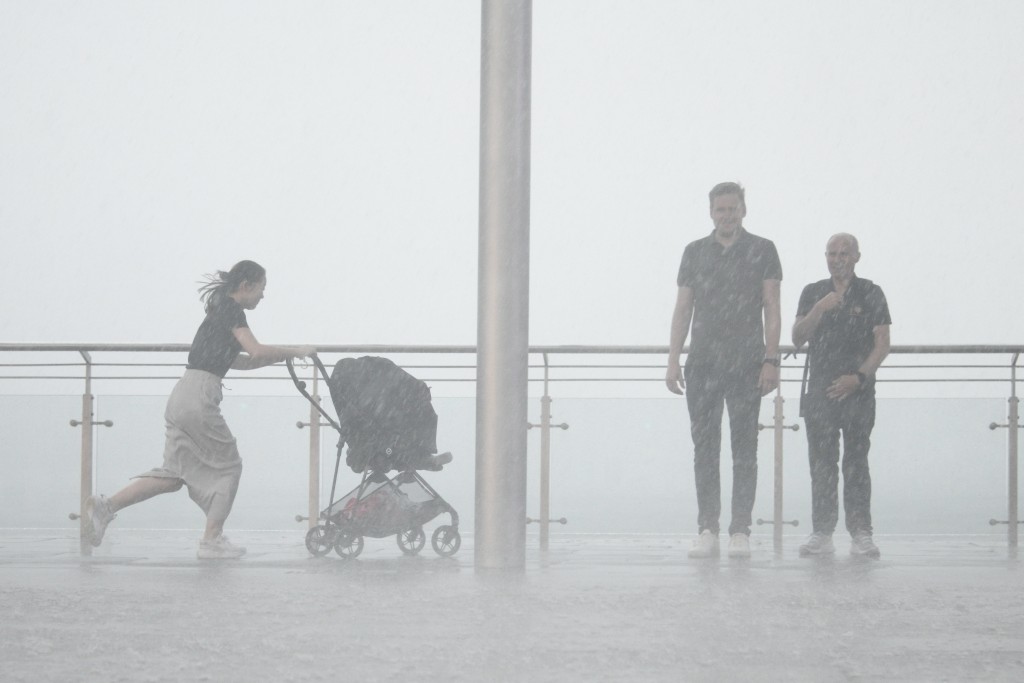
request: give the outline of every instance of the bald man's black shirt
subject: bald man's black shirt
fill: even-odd
[[[881,288],[870,280],[854,276],[839,307],[823,314],[821,321],[809,340],[809,394],[823,393],[839,376],[856,373],[875,347],[874,327],[892,324],[886,298]],[[806,316],[818,301],[836,289],[830,278],[807,285],[802,292],[798,306],[797,317]],[[874,390],[874,377],[868,377],[861,391],[867,392]]]

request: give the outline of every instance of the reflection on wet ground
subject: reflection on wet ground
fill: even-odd
[[[0,530],[0,595],[4,609],[0,638],[5,680],[323,680],[574,681],[671,680],[1021,680],[1024,674],[1024,573],[1000,536],[878,537],[882,560],[851,558],[841,542],[834,558],[797,558],[798,537],[786,538],[781,555],[755,534],[751,560],[687,560],[687,538],[643,535],[557,536],[544,554],[531,541],[522,572],[476,572],[471,535],[454,558],[439,558],[427,547],[418,557],[403,556],[393,539],[369,540],[359,559],[309,558],[300,532],[235,532],[232,539],[250,548],[241,561],[196,561],[193,532],[118,529],[89,557],[80,557],[76,538],[69,531]]]

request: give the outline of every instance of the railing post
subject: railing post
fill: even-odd
[[[1018,545],[1018,440],[1019,414],[1019,400],[1016,393],[1016,370],[1019,354],[1014,354],[1011,369],[1011,395],[1009,399],[1008,426],[1008,449],[1007,468],[1008,490],[1008,547],[1014,551]]]
[[[773,547],[776,554],[781,554],[782,550],[783,493],[783,439],[784,419],[783,408],[784,400],[781,395],[781,382],[774,399],[774,468]]]
[[[319,517],[320,467],[321,442],[320,437],[320,414],[315,405],[311,404],[310,409],[310,442],[309,465],[309,490],[308,527],[312,528],[317,525]],[[312,399],[319,404],[321,399],[318,393],[318,375],[317,368],[313,367]]]
[[[86,536],[86,503],[93,493],[93,478],[94,474],[93,455],[93,407],[94,399],[91,393],[91,378],[92,366],[90,353],[83,351],[79,351],[86,363],[84,392],[82,397],[81,436],[80,498],[79,519],[80,543],[80,553],[84,556],[92,555],[92,546],[90,540]]]
[[[526,428],[541,427],[540,485],[540,506],[539,519],[535,520],[527,518],[527,524],[536,521],[540,524],[539,542],[541,551],[548,551],[550,522],[555,521],[564,525],[568,522],[564,517],[557,520],[550,519],[550,451],[551,413],[550,407],[552,400],[549,394],[549,368],[548,355],[545,351],[543,355],[544,365],[544,392],[541,398],[541,421],[540,425],[528,424]],[[568,424],[563,423],[554,426],[563,430],[568,429]]]
[[[296,522],[307,521],[310,529],[318,525],[320,503],[319,498],[320,488],[321,448],[320,427],[329,426],[330,422],[322,422],[318,406],[321,402],[321,398],[318,392],[318,372],[314,366],[310,408],[310,417],[309,422],[298,421],[295,426],[300,430],[306,427],[310,427],[309,448],[308,498],[308,510],[306,516],[300,515],[295,516]]]
[[[540,550],[548,550],[550,515],[550,435],[551,419],[550,408],[551,400],[547,390],[547,366],[545,362],[545,392],[541,399],[541,453],[540,476]]]
[[[798,520],[787,521],[783,519],[783,497],[784,481],[783,468],[784,464],[783,443],[783,433],[787,428],[798,432],[799,424],[785,426],[784,408],[784,400],[781,394],[781,382],[773,399],[774,407],[774,417],[772,426],[774,451],[774,482],[773,515],[772,520],[766,523],[773,524],[773,547],[775,554],[781,555],[783,551],[782,540],[782,526],[787,525],[798,526]],[[762,430],[768,427],[763,424],[759,424],[757,429]],[[758,519],[756,524],[761,525],[767,522],[762,519]]]
[[[93,493],[94,465],[93,440],[93,426],[98,424],[109,427],[113,427],[113,422],[109,420],[98,422],[93,419],[94,407],[94,398],[91,392],[92,366],[91,356],[87,351],[78,349],[85,361],[85,386],[82,398],[82,411],[81,420],[70,419],[70,427],[82,426],[81,441],[80,489],[80,503],[78,511],[69,514],[70,519],[79,521],[80,552],[84,557],[92,554],[91,540],[86,535],[86,503]]]

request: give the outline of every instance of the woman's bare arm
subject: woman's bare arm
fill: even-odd
[[[277,346],[261,344],[255,337],[248,327],[238,327],[233,330],[233,334],[243,349],[232,365],[232,369],[245,370],[251,370],[281,362],[291,358],[302,358],[312,356],[316,350],[313,346]]]

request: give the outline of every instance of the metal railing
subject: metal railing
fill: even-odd
[[[93,427],[114,425],[111,421],[95,421],[93,389],[96,382],[177,380],[179,373],[153,374],[154,368],[181,368],[184,362],[122,361],[121,356],[145,354],[188,354],[189,344],[0,343],[0,354],[17,354],[18,361],[0,355],[0,394],[6,381],[84,381],[81,418],[70,421],[73,427],[81,427],[80,509],[70,517],[81,520],[87,498],[93,493]],[[990,521],[990,525],[1006,524],[1008,546],[1014,550],[1018,544],[1018,456],[1019,402],[1016,389],[1018,365],[1024,346],[989,345],[893,346],[890,358],[880,372],[879,383],[892,386],[926,383],[960,387],[972,385],[1005,386],[1008,405],[1006,423],[991,422],[989,429],[1007,429],[1007,519]],[[547,549],[550,523],[566,524],[566,518],[550,518],[550,471],[551,429],[569,429],[565,423],[551,423],[551,384],[568,383],[620,387],[625,384],[656,386],[664,381],[664,359],[669,349],[661,346],[531,346],[530,374],[529,381],[543,390],[540,399],[540,421],[524,427],[540,429],[541,451],[538,517],[525,520],[539,525],[541,549]],[[461,360],[402,365],[430,383],[459,383],[470,386],[475,380],[476,364],[462,359],[476,355],[472,346],[359,345],[318,345],[320,355],[440,356]],[[799,427],[785,424],[783,385],[800,384],[802,363],[786,363],[774,401],[773,421],[758,428],[774,432],[774,518],[757,522],[774,526],[773,540],[777,552],[781,550],[783,524],[794,524],[783,519],[783,431]],[[309,515],[297,517],[315,525],[320,505],[320,415],[311,405],[309,422],[298,422],[298,428],[309,428]],[[76,354],[81,360],[20,361],[24,354]],[[908,363],[898,358],[911,357],[970,357],[972,362],[946,362]],[[273,382],[289,380],[285,374],[266,369],[255,378]],[[117,362],[98,362],[93,354],[116,353]],[[313,373],[312,396],[319,400],[319,385]],[[81,544],[82,554],[91,553],[91,547],[83,536]],[[796,351],[790,346],[781,350],[788,357]],[[72,368],[80,369],[82,374],[68,374]],[[104,368],[104,375],[96,375],[96,368]],[[428,378],[416,370],[430,371]]]

